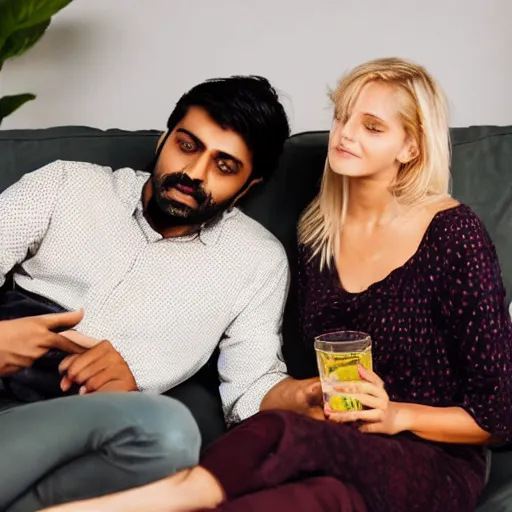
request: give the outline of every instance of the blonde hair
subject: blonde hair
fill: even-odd
[[[448,196],[450,184],[450,142],[446,101],[441,88],[423,67],[400,58],[385,58],[371,61],[357,67],[341,79],[331,96],[335,109],[335,116],[339,119],[347,119],[363,87],[373,80],[392,85],[400,91],[402,99],[399,114],[406,133],[416,143],[418,153],[411,161],[401,165],[397,176],[391,187],[391,192],[401,206],[415,206]],[[313,257],[320,254],[320,267],[329,266],[333,258],[337,258],[339,250],[341,233],[346,218],[349,190],[349,178],[333,172],[326,158],[320,192],[304,213],[299,223],[299,242],[312,248]]]

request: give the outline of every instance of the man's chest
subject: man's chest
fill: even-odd
[[[33,258],[26,266],[34,278],[58,283],[60,288],[77,297],[86,314],[82,326],[100,326],[104,330],[107,326],[119,333],[130,333],[130,338],[151,328],[160,332],[180,330],[188,332],[193,326],[226,323],[241,285],[240,280],[220,247],[203,244],[200,240],[183,241],[149,238],[137,219],[120,206],[97,208],[88,215],[55,215],[48,232]]]

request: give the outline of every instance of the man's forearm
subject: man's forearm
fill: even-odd
[[[277,409],[293,409],[295,404],[297,387],[296,384],[297,381],[291,377],[287,377],[270,389],[261,402],[260,410]]]
[[[438,442],[482,445],[488,443],[491,437],[489,433],[482,429],[469,414],[463,409],[459,407],[434,407],[409,403],[398,405],[407,418],[408,430],[420,437],[427,440]]]

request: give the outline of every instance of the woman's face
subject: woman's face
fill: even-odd
[[[365,85],[356,100],[348,119],[335,119],[330,134],[328,156],[330,167],[335,173],[355,178],[386,176],[392,179],[396,176],[401,164],[409,161],[415,154],[414,144],[408,138],[399,115],[400,97],[400,91],[392,85],[374,81]]]

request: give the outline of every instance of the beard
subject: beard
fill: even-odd
[[[162,176],[151,175],[152,195],[146,206],[146,214],[154,225],[158,228],[165,229],[182,226],[201,227],[211,226],[220,220],[224,212],[230,207],[232,199],[218,203],[214,202],[210,194],[205,191],[201,180],[193,180],[184,172],[166,174]],[[193,191],[189,195],[194,198],[197,204],[195,208],[165,196],[166,192],[179,185],[189,188]]]

